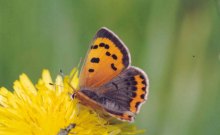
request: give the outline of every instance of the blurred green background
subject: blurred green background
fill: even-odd
[[[220,0],[120,0],[82,0],[80,1],[72,0],[0,0],[0,85],[12,89],[13,82],[23,72],[28,74],[35,84],[42,73],[40,72],[45,68],[50,69],[54,78],[62,68],[64,74],[68,74],[72,68],[78,64],[80,57],[85,57],[87,49],[95,33],[100,27],[105,26],[114,31],[126,44],[130,50],[132,58],[132,64],[144,69],[147,73],[150,79],[150,92],[148,100],[137,117],[136,122],[139,127],[146,129],[146,135],[220,135]]]

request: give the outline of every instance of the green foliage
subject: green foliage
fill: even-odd
[[[27,73],[36,82],[40,75],[43,68],[48,68],[52,73],[55,78],[61,68],[64,73],[68,74],[72,68],[78,64],[80,57],[85,57],[86,51],[95,33],[100,27],[105,26],[113,30],[126,43],[130,50],[133,64],[144,69],[147,73],[150,79],[150,93],[149,98],[138,116],[136,121],[140,128],[146,129],[146,134],[151,135],[192,135],[196,134],[203,135],[218,135],[220,127],[220,97],[220,29],[220,0],[215,0],[211,1],[205,0],[138,0],[134,1],[122,0],[109,0],[105,1],[95,0],[83,0],[79,1],[69,0],[57,1],[59,0],[0,0],[0,86],[5,86],[11,89],[13,81],[23,72]]]

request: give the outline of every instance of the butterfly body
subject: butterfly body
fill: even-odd
[[[100,110],[107,113],[112,116],[125,121],[133,121],[135,116],[139,111],[142,104],[146,101],[148,93],[148,79],[145,73],[140,69],[136,67],[130,65],[131,61],[129,52],[127,48],[121,40],[112,32],[106,28],[101,28],[97,33],[88,52],[87,57],[81,71],[80,76],[80,90],[76,92],[76,96],[80,101],[83,104],[97,110]]]

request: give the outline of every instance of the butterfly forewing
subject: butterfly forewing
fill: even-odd
[[[95,88],[99,87],[104,84],[108,82],[118,75],[121,72],[128,67],[130,63],[130,59],[128,50],[121,40],[112,32],[106,28],[101,28],[97,33],[88,52],[87,57],[85,60],[80,76],[80,88],[84,87]]]

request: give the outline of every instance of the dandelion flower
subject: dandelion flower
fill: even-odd
[[[14,81],[14,91],[12,92],[3,87],[0,90],[0,135],[65,135],[69,134],[86,135],[107,135],[130,134],[137,134],[143,131],[141,131],[136,129],[134,125],[122,122],[120,123],[111,124],[105,119],[100,117],[98,113],[80,104],[77,98],[72,99],[69,93],[73,93],[73,88],[78,88],[78,72],[76,68],[71,71],[70,77],[68,76],[63,77],[58,75],[54,83],[52,79],[48,70],[43,70],[42,76],[36,85],[32,83],[26,74],[21,74],[19,80]]]

